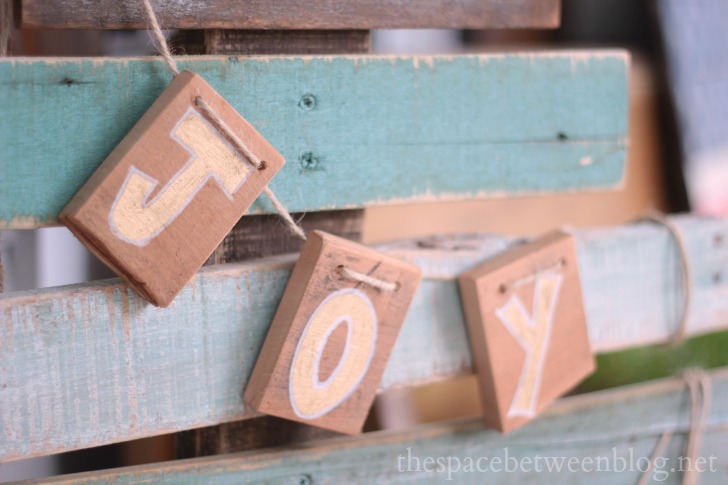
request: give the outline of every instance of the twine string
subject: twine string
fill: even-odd
[[[692,300],[692,272],[689,255],[686,242],[682,232],[678,226],[666,215],[658,212],[650,212],[641,218],[641,220],[653,222],[661,225],[667,228],[677,245],[680,257],[681,279],[683,302],[677,328],[668,341],[669,344],[676,344],[681,342],[685,339],[687,331],[689,313]]]
[[[665,431],[661,436],[657,443],[651,456],[650,457],[647,469],[643,472],[637,485],[647,485],[651,478],[651,473],[654,468],[656,459],[664,455],[664,451],[672,436],[672,431]]]
[[[684,485],[697,485],[699,481],[699,477],[694,463],[699,454],[703,438],[706,423],[709,416],[712,397],[712,383],[709,376],[705,371],[698,369],[691,369],[685,372],[684,377],[689,386],[691,398],[691,426],[686,453],[689,458],[690,467],[684,474],[683,481]]]
[[[218,131],[222,133],[240,154],[252,165],[258,170],[264,170],[266,166],[265,162],[255,155],[235,134],[213,110],[205,100],[200,96],[195,97],[195,104],[200,110],[205,117]]]
[[[701,369],[687,369],[682,376],[690,394],[690,425],[688,433],[688,443],[685,450],[688,466],[683,472],[683,478],[682,485],[699,485],[699,475],[694,463],[698,457],[703,439],[706,423],[709,416],[712,397],[712,384],[709,374]],[[648,468],[643,472],[637,485],[645,485],[649,483],[656,459],[662,456],[665,448],[673,435],[673,431],[665,431],[661,436],[650,458]]]
[[[500,287],[501,292],[504,293],[534,281],[540,276],[544,274],[556,271],[565,266],[566,262],[564,259],[560,259],[559,261],[545,268],[533,271],[533,272],[521,277],[502,284]]]
[[[195,100],[195,104],[208,121],[222,134],[226,137],[240,155],[258,170],[265,170],[265,161],[259,159],[238,137],[202,97],[198,96]],[[146,13],[161,54],[170,70],[175,76],[180,73],[176,62],[172,56],[150,0],[143,0]],[[305,232],[294,220],[289,212],[267,185],[263,191],[279,214],[283,219],[291,232],[303,240],[306,240]]]
[[[151,30],[156,38],[156,46],[166,63],[171,72],[176,76],[180,73],[176,62],[172,55],[153,8],[151,4],[151,0],[143,0],[143,3],[147,17],[152,28]]]
[[[395,291],[398,287],[397,283],[388,282],[371,276],[366,274],[355,271],[342,265],[337,268],[342,277],[370,286],[382,292],[388,292]]]
[[[0,29],[0,57],[4,57],[8,55],[12,27],[13,17],[12,8],[13,10],[13,0],[0,0],[0,16],[1,20]]]
[[[258,170],[265,170],[265,161],[256,156],[215,112],[203,98],[198,96],[195,100],[195,104],[200,110],[203,115],[233,146],[249,163]],[[273,192],[267,185],[263,192],[269,199],[279,215],[283,218],[290,231],[301,239],[305,241],[306,237],[305,233],[301,227],[296,223],[290,213]]]

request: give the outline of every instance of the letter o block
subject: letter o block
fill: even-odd
[[[377,317],[372,303],[368,296],[360,290],[348,288],[331,293],[314,312],[305,327],[294,352],[289,379],[289,389],[291,404],[296,415],[305,419],[317,418],[327,413],[337,406],[357,389],[370,366],[377,341]],[[331,374],[322,382],[321,377],[321,363],[326,345],[332,334],[341,325],[346,325],[346,337],[341,351],[341,355]]]
[[[309,236],[291,276],[245,391],[244,400],[257,411],[350,434],[360,432],[375,396],[386,364],[420,279],[420,271],[416,266],[384,255],[366,247],[319,231],[313,231]],[[342,267],[397,285],[394,291],[383,291],[345,277],[341,272]]]
[[[167,306],[202,265],[284,164],[282,156],[211,87],[199,75],[183,70],[169,85],[59,215],[59,219],[94,253],[146,299],[158,306]],[[264,170],[258,170],[233,148],[229,140],[212,125],[196,107],[195,100],[199,95],[253,154],[266,162]]]

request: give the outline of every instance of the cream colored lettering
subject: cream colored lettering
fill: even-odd
[[[315,310],[304,329],[293,356],[289,378],[289,394],[292,407],[297,416],[307,419],[317,418],[329,412],[343,402],[358,388],[370,365],[376,345],[378,323],[376,313],[370,299],[363,291],[348,288],[331,293]],[[329,377],[322,383],[319,378],[319,368],[323,352],[330,336],[339,325],[347,325],[347,335],[339,362]]]
[[[545,273],[536,279],[534,292],[533,315],[529,315],[518,296],[514,293],[505,305],[496,310],[496,314],[526,353],[524,362],[517,389],[507,416],[522,416],[531,417],[535,415],[536,405],[541,383],[543,368],[550,341],[553,320],[563,276],[555,273]]]
[[[247,178],[252,168],[195,110],[189,109],[169,135],[191,154],[186,164],[158,193],[155,197],[149,200],[150,195],[159,182],[138,169],[132,166],[112,206],[109,216],[109,223],[115,235],[126,242],[140,246],[146,245],[174,221],[185,209],[209,179],[214,179],[230,200]]]

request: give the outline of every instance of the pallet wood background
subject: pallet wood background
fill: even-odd
[[[398,470],[398,459],[405,471],[410,456],[420,459],[420,468],[425,457],[451,457],[462,461],[467,457],[505,457],[505,447],[510,457],[518,459],[535,456],[560,458],[620,457],[629,463],[630,457],[649,457],[664,430],[675,432],[664,454],[672,460],[662,469],[669,472],[684,448],[689,421],[689,395],[682,379],[669,379],[563,399],[547,410],[538,420],[506,436],[484,429],[480,419],[424,426],[412,431],[371,433],[361,437],[338,439],[284,449],[275,449],[171,462],[59,477],[44,483],[65,484],[106,483],[111,482],[125,484],[158,481],[177,484],[209,482],[264,484],[269,483],[397,483],[401,481],[416,481],[420,483],[447,483],[447,473],[407,472]],[[451,475],[452,483],[473,484],[491,483],[510,484],[561,483],[565,482],[616,485],[637,483],[641,475],[638,471],[569,472],[564,464],[559,472],[554,463],[554,471],[538,473],[514,472],[466,473],[462,468]],[[712,410],[707,420],[701,456],[715,456],[716,473],[702,473],[701,485],[725,484],[728,466],[725,435],[728,424],[728,371],[711,372],[714,393]],[[680,484],[681,474],[672,472],[662,483]],[[589,466],[595,470],[598,464],[595,460]]]
[[[390,15],[401,4],[393,0],[343,1],[336,10],[321,2],[277,4],[177,0],[158,5],[164,27],[203,29],[182,31],[176,42],[189,53],[227,56],[186,59],[186,63],[223,88],[245,116],[252,112],[263,133],[284,148],[289,168],[277,190],[294,211],[313,211],[302,222],[309,229],[324,227],[354,240],[361,238],[363,208],[402,203],[615,189],[623,187],[627,129],[626,56],[621,52],[378,58],[363,57],[241,58],[237,55],[300,54],[363,54],[368,50],[370,28],[475,28],[554,27],[559,21],[559,0],[426,1],[411,5],[405,15]],[[173,308],[151,309],[117,280],[3,295],[0,299],[0,404],[0,458],[0,462],[222,423],[220,427],[188,431],[177,443],[192,446],[181,455],[228,451],[316,437],[297,425],[257,416],[242,404],[241,395],[295,256],[278,257],[205,268]],[[508,446],[516,458],[544,454],[583,457],[633,450],[636,456],[649,456],[662,430],[677,430],[666,455],[680,455],[688,422],[687,394],[681,381],[671,380],[562,400],[535,422],[506,438],[483,429],[480,420],[427,426],[403,433],[379,433],[279,449],[55,478],[54,483],[165,481],[171,483],[227,481],[312,483],[417,480],[440,483],[443,475],[396,473],[396,456],[408,450],[419,456],[495,456]],[[127,130],[167,83],[167,72],[157,59],[15,59],[0,62],[0,100],[22,116],[0,118],[0,228],[37,228],[55,224],[58,210]],[[667,230],[647,223],[577,232],[592,346],[602,352],[665,341],[675,329],[681,301],[678,253]],[[382,250],[420,265],[426,276],[380,389],[437,382],[473,372],[454,277],[519,240],[513,238],[478,235],[455,235],[380,245]],[[695,275],[689,333],[695,335],[727,328],[724,242],[728,233],[728,222],[684,217],[678,222],[688,238]],[[91,9],[84,0],[17,0],[25,28],[147,28],[141,7],[105,0]],[[299,249],[264,202],[240,222],[209,262],[230,263]],[[702,454],[725,455],[727,371],[716,371],[714,405]],[[456,483],[528,483],[544,476],[455,474]],[[638,477],[628,473],[583,476],[558,472],[545,478],[555,481],[587,479],[596,483],[634,483]],[[243,426],[256,437],[243,443],[226,437],[227,424]],[[721,457],[718,474],[703,476],[703,483],[725,483],[727,464]],[[338,186],[331,198],[320,195],[322,186]],[[53,117],[71,113],[64,126],[54,124]],[[119,109],[99,109],[108,96]],[[285,436],[264,437],[283,426]],[[263,100],[250,97],[267,89]]]
[[[118,280],[7,294],[0,296],[0,336],[2,380],[0,401],[8,404],[0,410],[0,462],[171,432],[256,416],[243,404],[242,393],[296,256],[283,256],[204,269],[168,309],[156,309],[139,298]],[[675,330],[682,300],[678,254],[668,230],[648,222],[620,228],[576,232],[585,306],[592,348],[598,353],[667,341]],[[385,372],[381,389],[435,382],[470,373],[472,364],[455,276],[509,246],[515,239],[492,236],[471,236],[421,240],[378,246],[382,251],[420,266],[424,276]],[[694,271],[693,304],[688,326],[690,336],[728,328],[728,285],[723,277],[728,269],[723,243],[728,240],[728,222],[686,217],[677,221],[685,234]]]

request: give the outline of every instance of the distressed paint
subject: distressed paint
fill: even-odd
[[[428,57],[184,57],[179,60],[180,68],[198,72],[285,157],[288,162],[270,185],[285,205],[296,212],[410,202],[619,188],[623,179],[627,130],[627,54],[621,51],[557,52]],[[4,114],[0,119],[0,228],[33,228],[56,223],[57,214],[165,88],[171,78],[162,60],[151,58],[114,59],[102,58],[68,59],[12,58],[0,61],[0,102]],[[250,208],[251,213],[272,212],[269,202],[261,198]],[[316,99],[313,107],[299,102],[306,94]],[[584,166],[580,161],[589,156],[594,162]]]
[[[252,262],[204,268],[168,308],[160,309],[146,303],[117,280],[1,295],[0,303],[0,461],[70,450],[246,418],[255,415],[242,402],[243,391],[284,289],[295,257],[286,256]],[[678,253],[668,230],[661,226],[645,223],[630,226],[576,232],[580,272],[591,343],[596,353],[666,341],[676,328],[682,302]],[[442,380],[471,372],[471,359],[455,276],[508,247],[514,239],[479,235],[404,242],[379,247],[384,253],[416,263],[424,274],[382,380],[383,389]],[[692,306],[687,331],[691,335],[728,328],[728,278],[714,278],[728,272],[728,259],[719,242],[728,240],[728,220],[682,217],[675,220],[685,235],[693,269]]]
[[[501,484],[586,483],[598,485],[636,484],[642,475],[635,465],[640,458],[642,470],[664,430],[675,433],[662,455],[669,461],[655,467],[660,473],[652,483],[680,484],[683,475],[670,469],[679,467],[679,456],[685,456],[684,448],[690,420],[689,397],[685,384],[681,379],[671,379],[564,399],[551,407],[536,421],[506,436],[484,429],[478,419],[423,426],[403,432],[376,432],[353,438],[333,439],[287,449],[265,450],[71,475],[31,483],[75,484],[100,483],[157,483],[174,484],[229,483],[263,484],[274,483],[348,483],[357,484],[413,482],[438,484],[445,483],[472,484],[495,483]],[[703,466],[708,467],[712,455],[715,471],[699,474],[702,485],[724,484],[728,478],[728,371],[723,369],[711,373],[713,384],[712,406],[699,456],[705,459]],[[427,457],[450,459],[452,474],[449,478],[446,471],[425,472],[423,460]],[[549,471],[543,461],[541,473],[533,472],[535,456],[565,460],[559,471]],[[485,471],[464,471],[467,458],[474,460],[487,456],[480,466],[493,464]],[[530,459],[522,471],[507,463],[507,456],[514,460]],[[575,472],[568,469],[568,459],[578,460]],[[625,460],[624,471],[614,471],[620,466],[619,459]],[[491,459],[496,457],[503,461],[499,465]],[[437,468],[437,463],[430,463],[430,469]],[[517,469],[506,472],[506,465]]]

